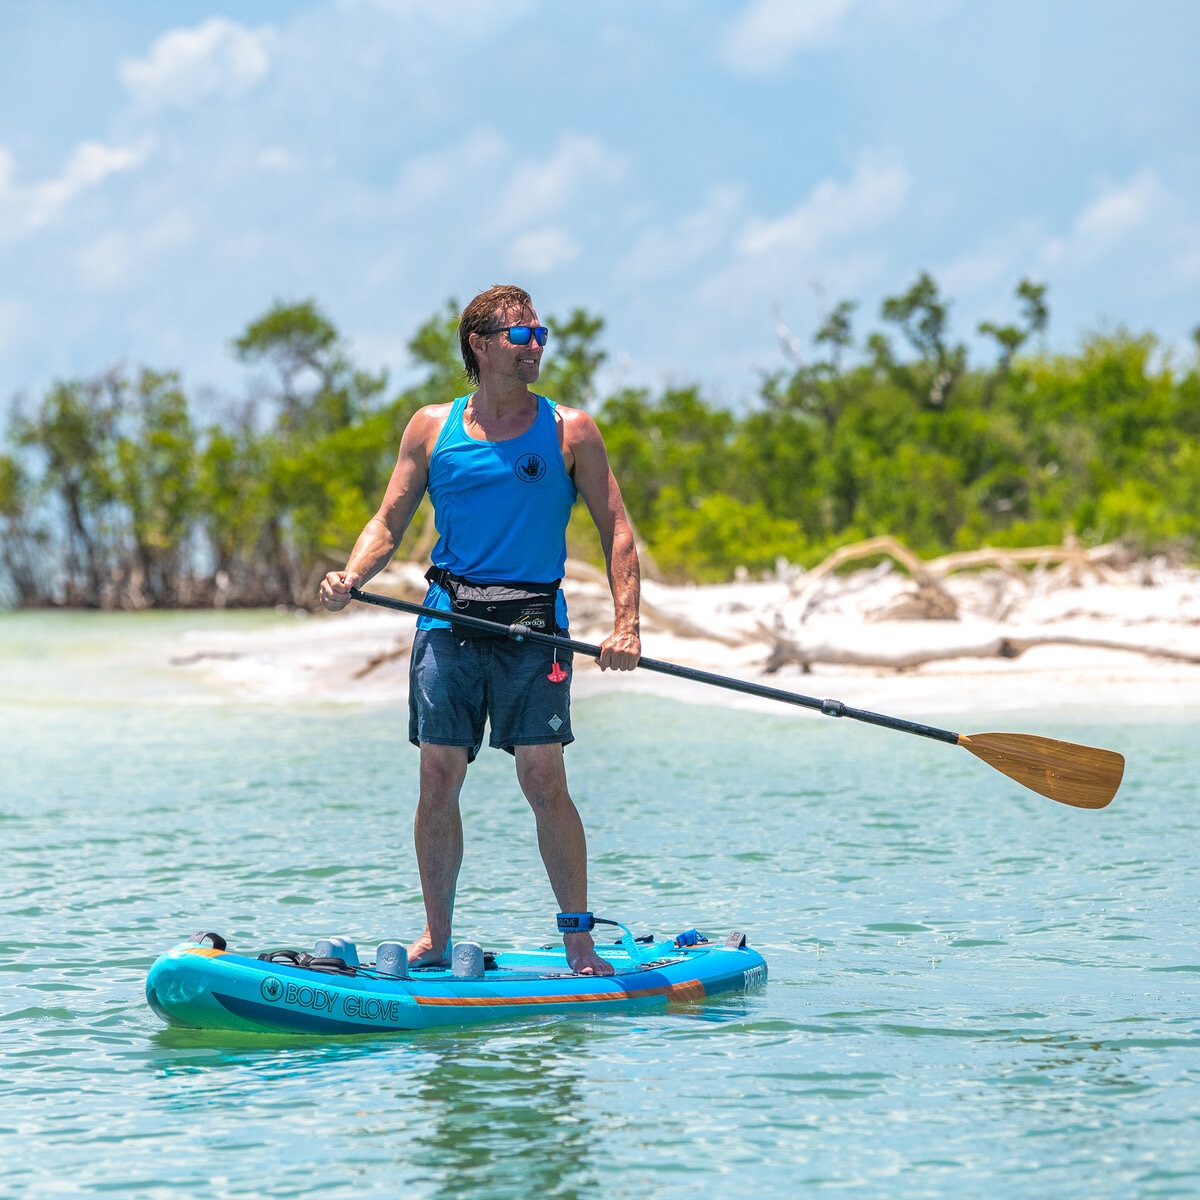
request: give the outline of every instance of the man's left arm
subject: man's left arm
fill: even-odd
[[[640,629],[640,569],[635,540],[618,485],[610,466],[603,438],[593,419],[581,410],[564,411],[564,442],[572,457],[574,480],[596,526],[604,553],[615,615],[613,632],[602,644],[598,662],[602,669],[633,670],[641,656]]]

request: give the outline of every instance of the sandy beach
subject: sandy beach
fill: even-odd
[[[648,580],[643,585],[643,653],[649,657],[900,715],[1051,708],[1120,710],[1125,714],[1200,709],[1200,571],[1156,560],[1070,572],[1064,567],[1020,572],[993,570],[948,575],[940,584],[954,615],[921,619],[918,588],[911,577],[886,560],[871,569],[811,578],[799,573],[721,585],[674,587]],[[411,616],[356,604],[342,615],[314,614],[259,632],[189,633],[172,663],[207,686],[265,700],[397,704],[407,696],[407,650],[413,631]],[[582,657],[576,664],[575,696],[615,689],[646,691],[712,704],[761,705],[769,702],[648,672],[604,673]],[[584,564],[571,564],[566,582],[574,640],[599,643],[610,628],[611,608],[603,575]],[[419,601],[425,589],[421,565],[402,562],[372,581],[369,591]]]

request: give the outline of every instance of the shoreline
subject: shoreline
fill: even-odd
[[[950,577],[943,585],[959,608],[955,619],[898,619],[892,614],[915,594],[908,576],[879,568],[824,578],[816,590],[784,579],[678,587],[649,582],[644,585],[643,652],[649,657],[820,698],[833,697],[858,707],[907,715],[1052,709],[1066,712],[1200,710],[1200,571],[1159,565],[1150,577],[1145,566],[1067,585],[1048,572],[1015,579],[1000,572]],[[407,700],[407,654],[413,619],[358,604],[340,615],[321,613],[259,630],[191,630],[181,637],[171,657],[172,670],[218,696],[234,691],[243,699],[312,703],[397,704]],[[602,673],[590,661],[577,661],[573,695],[579,699],[621,690],[720,705],[778,707],[780,703],[648,672]],[[611,627],[611,604],[602,574],[579,567],[566,582],[574,640],[599,643]],[[372,581],[370,590],[420,601],[425,585],[415,564],[399,564]],[[807,668],[787,660],[773,674],[763,672],[782,644],[813,660]],[[964,653],[897,668],[894,662],[954,653],[956,646]],[[998,645],[1016,656],[978,652]]]

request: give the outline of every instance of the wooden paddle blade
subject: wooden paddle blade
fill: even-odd
[[[1026,787],[1060,803],[1082,808],[1097,809],[1105,807],[1114,797],[1122,779],[1125,761],[1120,753],[1038,736],[1009,733],[959,735],[958,744],[988,764]]]

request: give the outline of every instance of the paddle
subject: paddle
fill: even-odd
[[[1122,778],[1125,758],[1116,752],[1033,735],[1000,732],[967,735],[851,707],[837,700],[819,699],[642,656],[638,664],[641,669],[820,711],[826,716],[843,717],[963,747],[979,759],[1029,789],[1058,802],[1080,808],[1097,809],[1105,807],[1115,795]],[[510,626],[350,588],[355,600],[412,614],[428,616],[466,626],[519,641],[531,641],[598,657],[601,647],[535,631],[519,624]]]

